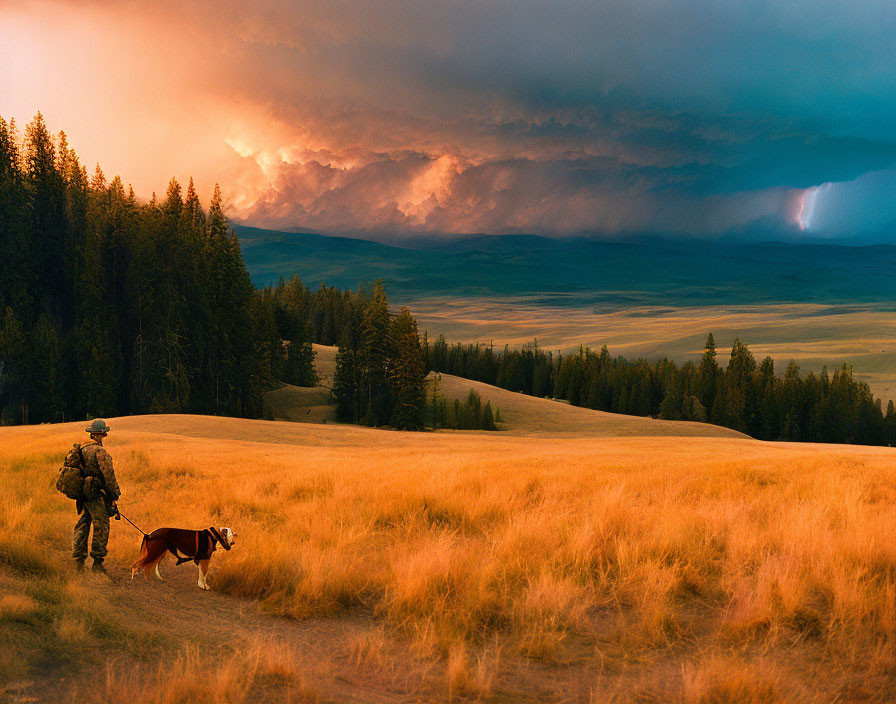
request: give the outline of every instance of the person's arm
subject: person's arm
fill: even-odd
[[[113,501],[117,501],[121,494],[119,486],[116,479],[113,467],[112,459],[108,452],[104,448],[99,448],[96,454],[96,459],[99,467],[105,479],[106,488],[110,494]]]

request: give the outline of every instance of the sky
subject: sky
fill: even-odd
[[[889,0],[848,3],[830,0],[549,0],[258,0],[252,1],[0,0],[0,116],[24,125],[39,109],[53,131],[64,130],[84,163],[121,176],[143,197],[165,190],[169,178],[193,179],[206,199],[219,181],[232,219],[260,226],[379,238],[484,233],[639,235],[896,242],[896,4]]]

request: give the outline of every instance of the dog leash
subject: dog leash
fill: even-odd
[[[145,536],[149,535],[147,534],[125,515],[118,509],[118,515],[120,516],[136,529],[140,532]]]

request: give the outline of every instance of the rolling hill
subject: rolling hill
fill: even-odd
[[[465,237],[431,242],[419,240],[412,245],[390,245],[360,239],[272,231],[236,225],[246,263],[255,285],[275,284],[279,277],[296,275],[313,288],[322,282],[342,288],[356,288],[382,278],[388,282],[390,294],[404,303],[445,296],[452,298],[523,298],[542,305],[599,306],[607,310],[639,306],[750,305],[774,303],[871,304],[892,310],[896,297],[891,283],[896,267],[896,247],[888,245],[861,246],[642,239],[621,242],[583,238],[556,239],[531,235]]]
[[[161,415],[112,418],[108,444],[123,491],[120,508],[142,528],[230,526],[238,533],[235,548],[212,559],[211,593],[197,589],[195,566],[162,564],[163,582],[126,579],[141,536],[123,521],[113,523],[108,566],[112,578],[75,575],[69,554],[74,505],[52,489],[57,466],[67,447],[84,436],[82,423],[0,428],[0,695],[11,701],[288,702],[614,702],[888,702],[896,696],[893,601],[893,449],[783,444],[728,437],[596,437],[543,433],[405,433],[336,425],[315,425],[214,417]]]
[[[471,380],[446,374],[438,375],[440,392],[450,399],[465,399],[471,390],[476,390],[484,402],[488,401],[500,411],[502,419],[500,430],[516,435],[546,435],[554,437],[573,436],[591,437],[666,436],[747,438],[735,430],[709,424],[680,421],[670,421],[598,411],[574,406],[564,402],[530,396]],[[431,383],[434,377],[432,372],[428,378]]]
[[[747,437],[737,431],[709,424],[662,420],[604,412],[573,406],[566,403],[513,392],[483,383],[441,373],[438,377],[439,392],[450,400],[458,399],[463,401],[473,389],[482,397],[483,402],[490,401],[493,408],[500,409],[503,421],[499,430],[516,435],[584,436],[593,437],[658,436]],[[286,385],[265,395],[266,410],[274,420],[317,423],[332,423],[336,421],[335,409],[331,403],[329,388],[335,371],[336,347],[315,345],[315,366],[323,386],[304,388]],[[428,380],[430,391],[437,375],[430,373]]]

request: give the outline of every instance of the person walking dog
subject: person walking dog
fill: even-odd
[[[103,441],[111,430],[104,420],[96,419],[86,429],[90,436],[90,442],[83,445],[75,445],[69,453],[70,458],[74,453],[80,462],[83,479],[83,488],[76,502],[79,518],[74,528],[73,541],[73,554],[78,571],[82,571],[88,554],[87,549],[91,524],[94,528],[90,554],[93,559],[92,571],[105,573],[104,561],[107,554],[111,516],[118,517],[117,501],[121,494],[115,475],[111,456],[103,446]]]

